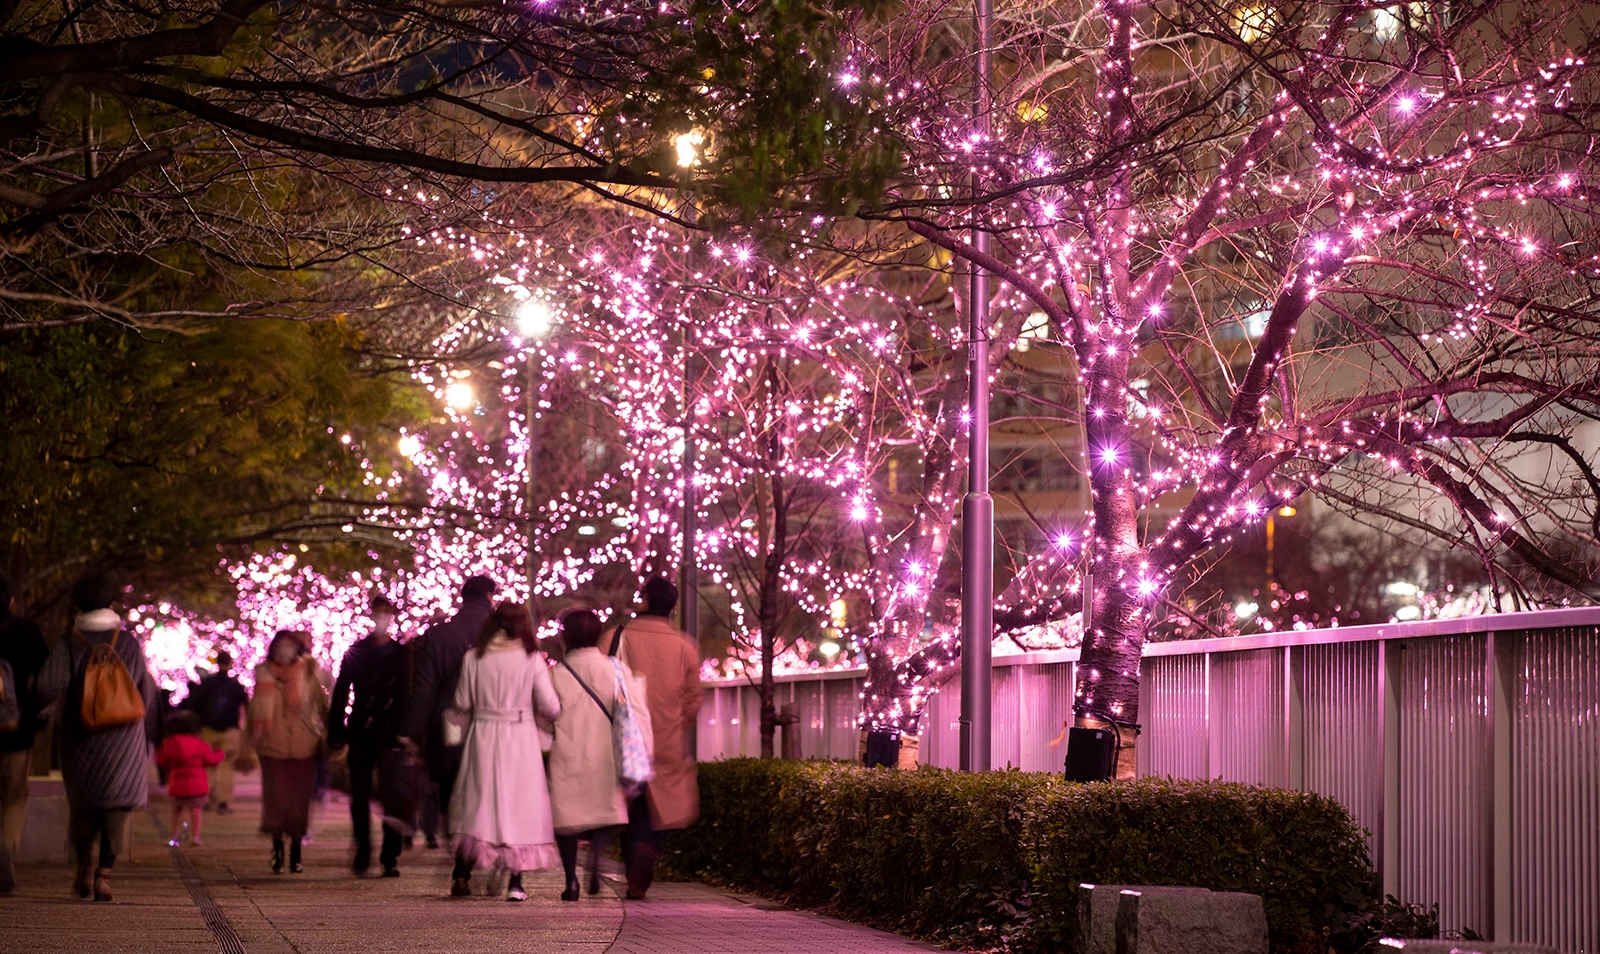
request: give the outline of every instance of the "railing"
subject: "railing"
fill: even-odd
[[[1593,607],[1149,645],[1142,660],[1140,775],[1219,779],[1320,792],[1340,800],[1367,830],[1384,890],[1408,901],[1438,905],[1445,930],[1471,928],[1494,940],[1545,944],[1573,954],[1600,954],[1600,607]],[[1065,751],[1057,741],[1070,717],[1076,650],[996,657],[993,679],[992,749],[995,765],[1059,772]],[[863,673],[845,672],[778,677],[779,703],[797,706],[800,757],[854,759],[858,752],[857,709]],[[701,760],[757,754],[760,745],[757,690],[743,679],[707,683],[697,742]],[[954,678],[932,697],[921,737],[921,761],[937,766],[955,766],[960,682]]]

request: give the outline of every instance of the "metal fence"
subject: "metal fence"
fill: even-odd
[[[1384,890],[1412,903],[1438,904],[1444,929],[1471,928],[1494,940],[1547,944],[1573,954],[1600,954],[1600,608],[1572,609],[1149,645],[1142,662],[1140,775],[1209,778],[1315,791],[1338,799],[1368,831]],[[1033,771],[1060,771],[1078,653],[1062,651],[995,658],[992,749],[995,764]],[[855,721],[863,673],[849,672],[779,677],[779,703],[797,706],[800,757],[854,759],[859,747]],[[756,755],[759,747],[759,704],[755,689],[742,679],[708,683],[697,736],[700,760]],[[921,762],[946,768],[956,765],[960,685],[954,678],[932,697],[921,737]]]

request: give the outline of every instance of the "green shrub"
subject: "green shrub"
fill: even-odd
[[[1076,785],[1043,773],[1000,772],[977,775],[925,768],[912,772],[870,770],[842,763],[736,760],[700,766],[702,820],[669,840],[666,862],[671,873],[780,896],[802,904],[824,904],[881,926],[958,945],[1024,952],[1069,950],[1076,939],[1076,891],[1080,882],[1194,885],[1262,894],[1275,952],[1321,953],[1378,895],[1362,832],[1338,803],[1318,795],[1220,783],[1160,781]]]

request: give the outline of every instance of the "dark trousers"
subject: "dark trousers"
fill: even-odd
[[[358,871],[364,871],[371,863],[371,805],[376,767],[382,749],[376,746],[350,744],[348,762],[350,777],[350,805],[356,855],[351,866]],[[379,861],[385,866],[394,866],[397,862],[402,848],[402,833],[385,822],[382,827],[382,843]]]
[[[113,868],[117,855],[117,850],[126,837],[131,814],[130,809],[87,809],[70,811],[69,834],[76,853],[79,868],[87,868],[97,837],[99,842],[98,868],[105,869]]]
[[[592,884],[597,880],[599,859],[610,842],[614,829],[610,828],[601,828],[582,833],[568,834],[557,834],[556,840],[565,875],[566,881],[570,884],[577,882],[577,864],[580,839],[588,839],[591,844],[590,862],[587,869]]]
[[[628,823],[622,834],[622,850],[630,897],[642,897],[652,883],[656,861],[662,845],[662,835],[654,829],[646,791],[630,800],[628,806]]]
[[[430,758],[429,773],[437,789],[438,812],[441,820],[441,827],[448,833],[450,821],[450,805],[453,789],[463,756],[463,746],[442,747]]]

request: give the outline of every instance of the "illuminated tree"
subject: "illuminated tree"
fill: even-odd
[[[1520,577],[1541,576],[1560,593],[1594,598],[1599,486],[1591,462],[1600,377],[1593,304],[1597,278],[1592,159],[1597,76],[1576,44],[1595,34],[1593,7],[1434,3],[1225,7],[1195,0],[1157,4],[1113,2],[1090,6],[1037,5],[1001,12],[993,139],[976,136],[953,51],[963,40],[936,6],[859,45],[859,93],[890,108],[912,102],[895,120],[914,142],[906,182],[869,215],[901,221],[919,237],[997,275],[997,365],[1020,315],[1041,311],[1076,375],[1080,395],[1060,415],[1080,428],[1092,495],[1093,625],[1084,642],[1076,705],[1085,718],[1137,724],[1139,649],[1198,558],[1302,493],[1404,524]],[[1001,613],[1064,614],[1080,578],[1054,546],[1022,567]],[[962,233],[974,221],[993,235],[994,254],[981,255]]]

